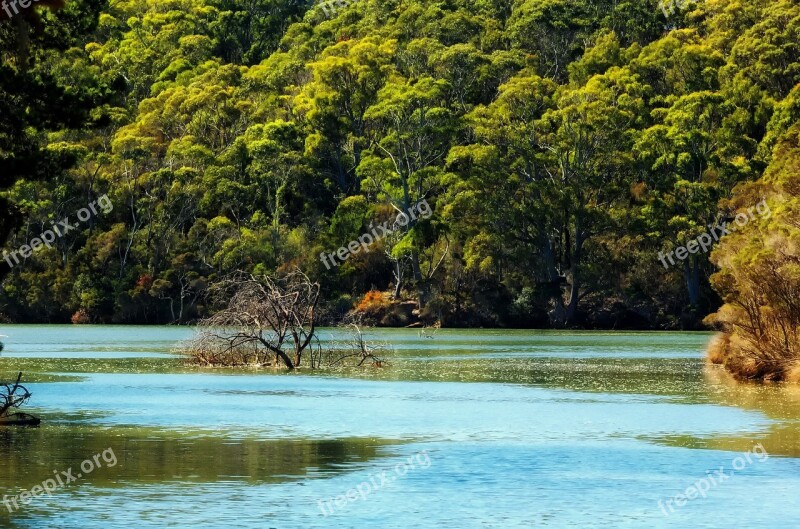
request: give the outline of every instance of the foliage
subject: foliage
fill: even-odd
[[[40,28],[0,22],[0,207],[0,235],[13,250],[104,193],[116,207],[31,255],[12,269],[0,288],[0,313],[15,321],[158,323],[187,323],[210,317],[219,307],[208,303],[207,288],[239,270],[257,276],[278,276],[298,267],[317,283],[329,314],[345,312],[342,300],[357,299],[375,289],[398,302],[414,299],[421,317],[453,325],[591,326],[612,304],[647,315],[650,327],[695,327],[721,303],[708,279],[714,268],[707,254],[693,254],[674,269],[663,269],[657,255],[697,237],[708,225],[755,204],[729,202],[735,188],[763,176],[776,144],[798,120],[800,6],[793,0],[708,0],[665,19],[655,0],[451,0],[361,0],[328,16],[311,3],[292,0],[90,0],[42,16]],[[382,226],[424,199],[434,209],[430,218],[418,218],[329,270],[318,258]]]
[[[763,178],[756,182],[740,186],[731,203],[743,209],[751,200],[766,198],[772,214],[750,223],[726,239],[714,253],[713,260],[721,268],[712,278],[714,286],[723,294],[725,303],[708,321],[720,327],[724,334],[714,348],[714,357],[734,374],[745,379],[800,380],[800,123],[790,129],[776,147],[773,160]]]

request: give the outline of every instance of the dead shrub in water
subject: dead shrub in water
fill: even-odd
[[[6,417],[10,410],[21,407],[30,399],[31,395],[29,391],[21,384],[22,373],[20,371],[15,383],[11,384],[4,383],[0,383],[0,417]]]
[[[240,275],[215,285],[212,290],[219,299],[228,299],[227,306],[212,316],[201,321],[196,336],[182,345],[179,350],[197,363],[210,366],[284,366],[291,370],[301,366],[304,352],[310,351],[312,368],[314,363],[312,342],[315,338],[320,285],[310,281],[306,275],[298,270],[281,278],[257,277],[250,275]]]
[[[25,413],[11,413],[11,410],[20,408],[30,399],[31,394],[25,387],[21,385],[22,372],[20,372],[14,384],[0,383],[0,425],[15,425],[31,426],[40,424],[40,419]]]
[[[350,331],[350,336],[346,339],[340,340],[332,343],[329,349],[321,353],[319,357],[320,361],[319,366],[332,367],[361,367],[368,366],[380,368],[387,365],[386,355],[391,352],[391,346],[385,342],[368,341],[365,337],[360,324],[351,322],[346,326]]]

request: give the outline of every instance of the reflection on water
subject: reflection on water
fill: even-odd
[[[53,494],[66,502],[74,501],[75,495],[87,490],[113,489],[123,494],[126,489],[145,485],[242,483],[250,485],[288,483],[329,476],[367,465],[386,456],[382,449],[395,443],[376,439],[270,440],[215,437],[185,431],[173,432],[149,428],[102,428],[87,426],[46,425],[36,428],[0,429],[0,452],[3,456],[3,472],[0,476],[0,490],[4,495],[15,496],[53,477],[55,472],[73,476],[76,480]],[[15,522],[22,527],[29,526],[31,518],[46,512],[46,499],[34,501],[10,515],[7,508],[0,507],[0,526],[7,526]],[[116,457],[116,465],[111,457],[98,458],[100,465],[89,474],[81,475],[81,463],[105,452]]]
[[[92,485],[97,486],[113,486],[117,483],[179,481],[184,482],[207,482],[238,480],[253,483],[287,481],[333,473],[344,466],[361,464],[379,457],[379,450],[394,443],[375,439],[344,439],[322,440],[282,439],[273,440],[217,438],[183,432],[177,433],[154,429],[43,426],[38,428],[0,429],[0,451],[4,456],[4,471],[0,478],[0,487],[5,490],[27,489],[49,477],[53,470],[72,468],[77,469],[83,460],[111,448],[118,458],[118,467],[92,473]]]
[[[738,382],[719,366],[706,365],[703,371],[705,386],[710,401],[727,406],[759,412],[774,420],[765,430],[758,429],[751,432],[739,432],[735,435],[718,434],[713,436],[699,436],[688,434],[665,436],[656,440],[676,446],[698,448],[706,448],[744,452],[752,448],[754,444],[761,443],[770,455],[777,456],[800,457],[800,386],[788,384],[745,384]]]
[[[746,384],[738,382],[721,367],[708,365],[704,370],[704,378],[709,391],[716,403],[760,411],[774,419],[781,420],[800,420],[800,386],[792,384]]]
[[[708,333],[598,333],[441,330],[429,338],[409,330],[370,331],[396,347],[388,368],[287,374],[270,371],[197,369],[168,354],[176,342],[190,333],[182,328],[0,326],[0,334],[10,335],[0,366],[2,379],[22,369],[33,395],[31,410],[46,421],[40,428],[0,429],[0,494],[14,494],[111,447],[119,460],[115,467],[99,469],[72,486],[37,500],[11,516],[0,507],[0,527],[216,527],[280,528],[381,526],[403,528],[540,527],[796,527],[800,522],[793,495],[800,483],[800,387],[739,385],[717,368],[705,366],[702,355]],[[671,496],[760,441],[771,457],[762,464],[753,465],[703,499],[664,518],[656,501]],[[327,518],[318,510],[317,501],[336,497],[423,449],[431,456],[432,467],[404,476],[363,501],[351,502]],[[327,339],[336,339],[336,331],[326,330]]]

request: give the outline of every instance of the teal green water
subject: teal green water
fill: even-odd
[[[7,347],[0,357],[2,379],[24,370],[33,396],[29,410],[44,418],[40,428],[0,429],[0,488],[9,505],[0,505],[0,528],[204,527],[286,528],[378,526],[396,528],[798,527],[800,516],[794,497],[800,481],[800,388],[773,386],[741,386],[703,362],[702,351],[711,335],[682,333],[600,333],[442,330],[426,336],[412,330],[374,330],[368,334],[394,345],[388,367],[320,373],[198,369],[184,365],[170,350],[191,331],[174,327],[0,326]],[[75,480],[23,504],[16,495],[69,472]]]

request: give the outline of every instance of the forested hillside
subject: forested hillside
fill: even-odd
[[[387,325],[411,323],[399,301],[417,301],[423,319],[449,326],[567,326],[693,329],[722,303],[708,281],[716,267],[692,242],[763,198],[752,190],[731,200],[736,188],[763,176],[780,141],[800,116],[800,6],[796,0],[700,0],[666,16],[655,0],[364,0],[322,5],[291,0],[112,0],[107,4],[68,0],[64,10],[43,13],[40,21],[0,21],[0,178],[8,252],[16,251],[65,217],[79,225],[16,261],[6,258],[0,313],[9,320],[144,323],[188,322],[208,313],[204,292],[210,284],[238,270],[275,274],[299,267],[320,283],[331,319],[357,306]],[[415,219],[332,267],[321,259],[424,201],[433,214]],[[76,223],[77,212],[106,195],[112,206]]]

